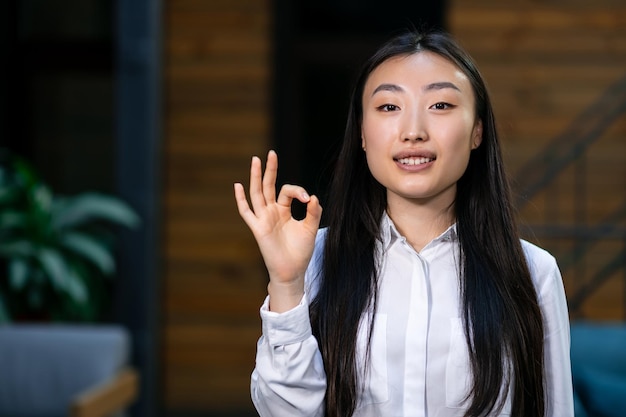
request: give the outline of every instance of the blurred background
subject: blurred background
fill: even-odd
[[[350,89],[359,64],[395,31],[412,26],[441,27],[451,32],[476,60],[490,88],[524,236],[555,254],[562,270],[573,323],[623,324],[626,316],[626,4],[619,0],[412,1],[404,0],[386,4],[369,0],[117,0],[6,0],[0,7],[0,147],[26,159],[55,193],[70,195],[92,191],[113,195],[126,202],[142,221],[136,229],[119,229],[114,253],[118,268],[104,289],[110,302],[90,322],[118,324],[129,331],[132,346],[129,362],[139,373],[139,393],[129,412],[136,417],[256,416],[249,398],[249,378],[254,365],[255,346],[261,330],[258,309],[266,293],[267,277],[257,246],[235,208],[232,183],[247,180],[250,158],[276,148],[280,159],[280,182],[297,182],[324,199],[332,157],[342,137]]]

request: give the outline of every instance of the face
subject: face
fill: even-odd
[[[471,85],[466,75],[448,60],[436,54],[424,51],[412,55],[395,57],[384,62],[371,73],[365,85],[362,98],[363,116],[361,129],[362,143],[371,174],[387,189],[388,205],[392,205],[397,201],[440,204],[447,208],[453,203],[456,193],[456,184],[467,167],[471,151],[480,145],[482,138],[482,122],[475,117],[475,100]]]

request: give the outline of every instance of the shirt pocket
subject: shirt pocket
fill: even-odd
[[[371,347],[369,359],[369,365],[364,371],[360,381],[363,385],[363,389],[360,395],[357,408],[373,404],[382,403],[388,401],[387,355],[387,314],[375,314],[374,319],[374,326],[371,341]],[[365,367],[366,351],[368,340],[369,322],[365,320],[360,323],[357,339],[357,364]]]
[[[446,408],[467,409],[470,402],[467,398],[471,388],[472,378],[471,368],[469,358],[469,353],[465,336],[463,321],[461,318],[452,318],[450,321],[450,345],[446,368]],[[507,396],[505,404],[499,416],[509,416],[511,408],[510,396]]]

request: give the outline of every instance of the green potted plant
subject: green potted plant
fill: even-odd
[[[0,323],[18,320],[35,320],[77,322],[90,322],[99,320],[105,307],[110,287],[110,278],[115,272],[114,240],[117,227],[136,227],[139,223],[138,216],[126,203],[115,197],[104,194],[88,192],[72,196],[55,195],[28,162],[6,150],[0,150]]]

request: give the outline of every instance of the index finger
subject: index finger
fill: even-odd
[[[247,200],[243,186],[241,183],[234,183],[234,189],[235,199],[239,213],[243,220],[250,226],[251,226],[256,216],[254,212],[251,210]]]

